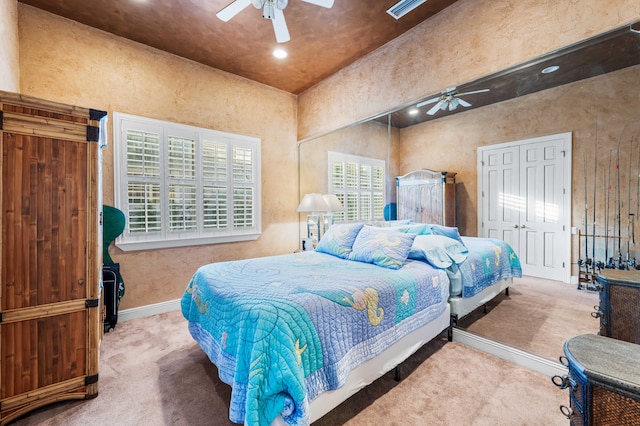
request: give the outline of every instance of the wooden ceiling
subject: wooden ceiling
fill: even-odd
[[[302,92],[453,4],[457,0],[429,0],[397,21],[385,12],[398,0],[336,0],[332,8],[328,9],[298,0],[290,0],[284,12],[291,37],[290,41],[280,45],[276,43],[271,22],[262,17],[262,11],[249,6],[225,24],[214,15],[233,0],[108,0],[102,1],[80,0],[19,0],[20,2],[113,34],[295,94]],[[285,60],[274,59],[272,52],[279,45],[289,53]]]

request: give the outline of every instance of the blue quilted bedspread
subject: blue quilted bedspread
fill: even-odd
[[[309,424],[309,402],[321,393],[342,386],[352,368],[373,357],[404,336],[435,318],[445,310],[448,296],[448,280],[445,271],[433,268],[424,262],[410,261],[397,271],[370,264],[346,260],[319,252],[303,252],[293,254],[211,264],[201,267],[194,275],[181,301],[183,314],[188,321],[191,334],[218,368],[221,380],[232,386],[230,419],[237,423],[266,425],[279,415],[289,424]]]
[[[469,250],[469,253],[466,261],[459,265],[460,270],[462,277],[462,297],[470,297],[476,294],[485,288],[505,278],[514,277],[521,277],[522,273],[520,261],[512,247],[504,241],[496,239],[469,237],[462,237],[462,241]]]

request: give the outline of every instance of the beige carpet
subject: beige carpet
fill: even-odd
[[[403,381],[396,383],[391,372],[367,387],[318,421],[318,425],[564,425],[568,423],[557,408],[568,401],[568,392],[557,389],[547,377],[457,343],[450,343],[439,337],[424,347],[402,364]],[[93,400],[66,402],[43,408],[17,421],[14,425],[191,425],[228,425],[228,407],[231,389],[218,379],[217,371],[187,332],[185,320],[176,312],[119,324],[114,332],[105,335],[101,348],[99,396]]]
[[[475,334],[555,360],[563,353],[564,342],[574,336],[587,333],[599,333],[599,320],[591,316],[599,302],[597,291],[578,290],[576,285],[530,277],[515,279],[508,296],[501,294],[487,304],[487,313],[483,314],[482,307],[459,321],[460,327]]]

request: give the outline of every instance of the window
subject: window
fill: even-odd
[[[333,152],[328,152],[328,158],[329,168],[328,172],[329,180],[329,192],[335,194],[342,203],[345,208],[344,212],[337,212],[334,216],[334,221],[361,221],[384,220],[384,204],[385,196],[384,191],[385,161],[364,157],[350,155]]]
[[[117,240],[117,246],[124,250],[133,250],[194,245],[257,239],[261,231],[260,142],[258,138],[238,135],[118,113],[114,113],[114,146],[115,206],[124,212],[126,219],[125,231]]]

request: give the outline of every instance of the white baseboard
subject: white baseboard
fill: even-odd
[[[557,375],[563,376],[568,373],[567,367],[557,362],[496,342],[476,335],[456,328],[453,328],[453,341],[462,343],[505,360],[540,373],[550,377]]]
[[[124,322],[130,320],[146,317],[163,313],[176,311],[180,310],[180,299],[177,299],[168,301],[134,308],[122,310],[118,312],[118,322]]]

